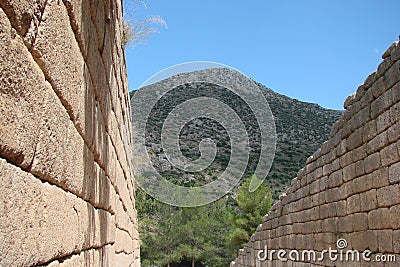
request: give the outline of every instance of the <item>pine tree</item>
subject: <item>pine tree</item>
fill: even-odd
[[[269,187],[264,183],[253,192],[249,192],[249,187],[253,176],[251,176],[242,184],[238,192],[236,199],[239,210],[236,215],[231,217],[234,224],[235,228],[229,237],[231,247],[235,250],[242,248],[249,241],[251,234],[255,232],[257,226],[261,223],[263,218],[271,208],[272,202],[272,196]]]

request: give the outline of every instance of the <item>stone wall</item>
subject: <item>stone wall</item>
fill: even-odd
[[[265,217],[244,249],[240,250],[238,258],[231,264],[234,266],[399,266],[400,262],[400,120],[400,46],[397,41],[383,55],[383,61],[376,72],[370,75],[356,93],[348,97],[344,105],[346,111],[332,129],[330,137],[315,154],[308,159],[306,165],[292,182],[290,187]],[[338,239],[346,239],[347,247],[342,251],[355,250],[362,252],[367,249],[373,251],[372,255],[395,254],[397,263],[357,262],[332,261],[326,256],[324,261],[308,260],[307,256],[297,261],[279,261],[275,253],[273,261],[260,261],[257,256],[264,257],[264,253],[258,252],[283,249],[287,253],[283,258],[289,259],[288,254],[293,250],[314,250],[318,252],[330,248],[338,250],[337,243]]]
[[[1,0],[0,5],[0,216],[0,266],[140,266],[138,231],[134,197],[134,181],[131,166],[131,138],[129,101],[124,53],[121,42],[122,16],[122,0]]]

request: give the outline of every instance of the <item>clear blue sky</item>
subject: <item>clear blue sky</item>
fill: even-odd
[[[222,63],[237,69],[253,79],[282,94],[304,101],[316,103],[326,108],[341,109],[346,96],[353,93],[371,72],[375,71],[381,60],[381,55],[391,43],[397,40],[400,33],[400,0],[273,0],[244,1],[234,0],[179,0],[145,0],[147,8],[138,8],[132,16],[139,19],[151,15],[159,15],[167,22],[168,29],[160,28],[158,33],[149,38],[146,44],[127,48],[126,52],[130,90],[136,89],[154,74],[170,66],[190,61],[210,61]]]

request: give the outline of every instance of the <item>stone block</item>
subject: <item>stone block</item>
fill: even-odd
[[[368,88],[364,95],[361,97],[360,104],[361,102],[361,107],[363,108],[369,105],[373,102],[374,98],[372,91]]]
[[[92,82],[97,100],[98,100],[99,106],[102,114],[106,129],[108,129],[108,125],[107,125],[110,114],[109,114],[112,109],[112,105],[110,99],[110,94],[106,77],[106,71],[102,59],[98,50],[94,47],[95,43],[90,43],[89,53],[87,57],[87,65],[90,72]]]
[[[115,219],[116,225],[119,229],[127,231],[132,237],[137,237],[134,233],[134,227],[135,227],[129,216],[125,211],[123,207],[122,202],[118,199],[116,202],[116,210]]]
[[[359,177],[351,181],[351,184],[353,193],[359,193],[367,191],[373,188],[373,177],[372,179],[371,175],[365,175],[360,177]]]
[[[363,143],[366,143],[371,140],[378,134],[377,129],[376,120],[372,120],[368,122],[367,122],[364,127],[363,138]]]
[[[376,121],[377,123],[377,132],[380,133],[384,131],[389,128],[392,124],[392,120],[390,114],[390,110],[387,110],[385,111],[377,117]]]
[[[322,233],[333,233],[335,232],[340,228],[340,224],[339,220],[347,217],[342,217],[344,218],[329,218],[322,221],[321,220]]]
[[[390,89],[391,93],[391,97],[393,101],[393,103],[398,103],[400,100],[400,83],[398,83]]]
[[[331,188],[338,187],[342,185],[343,183],[343,177],[342,170],[338,170],[331,174],[328,179],[328,187]]]
[[[367,213],[356,213],[352,215],[351,214],[351,219],[350,219],[352,223],[352,231],[356,232],[361,231],[366,231],[368,228],[368,217]]]
[[[392,240],[393,230],[379,230],[381,231],[377,231],[378,242],[379,250],[380,253],[388,253],[393,252],[393,242]]]
[[[365,144],[355,149],[352,154],[353,160],[355,162],[362,160],[364,160],[367,156],[367,145]]]
[[[340,217],[347,215],[346,205],[346,201],[344,200],[340,200],[342,201],[339,201],[335,203],[336,209],[336,214],[339,218]],[[322,209],[319,210],[322,211]]]
[[[372,154],[380,150],[385,147],[388,143],[388,139],[387,132],[382,132],[370,141],[367,144],[367,152],[368,154]]]
[[[362,211],[368,211],[376,209],[378,206],[376,192],[375,188],[366,192],[360,193],[359,197],[360,199],[361,212]]]
[[[393,233],[392,240],[393,238],[393,251],[400,251],[400,230],[395,230]]]
[[[39,130],[39,140],[37,144],[35,156],[33,160],[31,169],[32,173],[46,180],[80,196],[83,197],[84,188],[85,168],[85,163],[92,164],[89,150],[85,145],[83,140],[72,123],[54,92],[47,97],[45,114],[46,120],[44,127]]]
[[[362,108],[355,116],[354,114],[352,122],[353,124],[353,130],[355,130],[360,128],[366,124],[370,119],[369,114],[370,116],[370,110],[369,106]]]
[[[311,195],[318,193],[320,190],[320,181],[318,180],[315,181],[310,184],[310,194],[313,194]]]
[[[355,178],[356,176],[356,166],[354,163],[343,168],[343,181],[346,182],[351,180]]]
[[[374,230],[387,229],[391,229],[390,212],[389,208],[380,208],[370,211],[368,214],[368,225],[369,229]]]
[[[347,213],[350,214],[356,213],[361,211],[360,200],[360,196],[358,195],[354,195],[350,197],[349,197],[347,201]]]
[[[385,167],[387,168],[381,168],[371,173],[371,177],[373,178],[373,185],[376,189],[389,185],[389,168]]]
[[[90,46],[89,43],[91,42],[95,42],[95,45],[92,47],[98,47],[98,38],[90,38],[97,35],[97,32],[95,28],[94,24],[91,19],[91,15],[89,1],[79,0],[62,0],[67,8],[70,20],[71,25],[74,32],[80,48],[83,54],[84,58],[87,58],[88,52]]]
[[[394,143],[399,140],[400,136],[399,137],[400,129],[400,122],[398,122],[394,124],[387,130],[388,140],[389,143]],[[400,118],[400,114],[398,114],[399,116]],[[400,104],[399,107],[400,109]]]
[[[41,14],[46,4],[46,0],[33,1],[35,0],[6,0],[1,2],[0,1],[0,6],[6,14],[10,18],[10,22],[17,31],[20,36],[26,36],[28,42],[33,36],[37,32],[36,28],[31,29],[32,25],[38,25],[40,20]]]
[[[47,79],[53,87],[71,118],[84,127],[85,111],[85,87],[86,83],[84,79],[85,63],[74,34],[71,28],[67,9],[61,1],[53,0],[47,2],[43,15],[43,19],[40,24],[38,30],[38,34],[34,42],[32,53],[35,59],[41,67],[44,72]]]
[[[385,84],[385,86],[388,90],[390,88],[400,81],[400,61],[396,61],[387,71],[385,74],[384,78]]]
[[[364,160],[365,173],[370,173],[380,168],[381,164],[381,162],[380,153],[378,152],[370,155],[366,158]]]
[[[117,228],[116,233],[116,238],[115,249],[116,253],[120,253],[131,254],[134,252],[133,240],[131,236],[130,236],[128,232],[121,230]]]
[[[388,112],[389,112],[389,119],[391,124],[395,124],[393,123],[399,122],[400,116],[400,102],[398,102],[392,106]],[[400,91],[400,88],[396,89],[399,91]],[[397,135],[397,139],[399,138]],[[398,94],[400,94],[399,92]]]
[[[97,35],[97,41],[98,47],[94,47],[90,49],[101,51],[104,49],[104,35],[106,19],[105,10],[105,5],[104,1],[101,1],[89,0],[91,16],[92,16],[92,20],[96,29]]]
[[[0,51],[0,143],[0,156],[24,168],[28,168],[32,162],[39,136],[38,129],[42,129],[44,122],[44,112],[47,96],[52,90],[50,86],[45,80],[45,78],[39,67],[35,62],[26,48],[22,40],[11,26],[6,15],[1,9],[0,11],[0,45],[2,48]],[[12,11],[17,13],[31,8],[24,0],[24,5],[16,5],[16,10]],[[11,1],[2,1],[1,5],[10,5]]]
[[[2,189],[0,221],[0,239],[3,243],[3,255],[7,255],[6,260],[12,262],[13,266],[27,266],[34,265],[40,262],[47,262],[52,259],[69,255],[77,250],[84,249],[86,245],[94,245],[86,241],[86,234],[89,229],[89,224],[84,224],[83,219],[88,218],[88,208],[87,203],[73,195],[47,183],[43,183],[38,179],[1,159],[0,164],[0,188]]]
[[[377,189],[377,194],[378,206],[381,207],[389,207],[400,203],[400,189],[399,184],[393,184],[395,185],[391,185]]]
[[[400,162],[395,164],[394,164],[389,167],[389,181],[391,184],[400,183]]]
[[[370,89],[372,93],[375,98],[379,98],[388,88],[386,86],[387,84],[385,80],[385,77],[380,77],[380,78],[375,80]],[[379,78],[375,76],[377,75],[374,76],[377,78]]]
[[[359,161],[358,161],[354,163],[355,167],[355,177],[359,177],[365,174],[364,162],[365,161],[361,160]]]
[[[347,240],[351,245],[353,249],[357,250],[362,251],[369,249],[372,251],[377,251],[378,247],[377,233],[375,231],[367,230],[369,231],[365,231],[350,233],[349,236],[349,240]]]
[[[362,145],[363,143],[363,128],[360,128],[354,131],[348,138],[346,143],[348,148],[348,150],[352,150]]]
[[[382,166],[387,166],[400,161],[400,157],[398,153],[397,145],[396,143],[392,143],[392,144],[384,148],[380,151],[380,155]]]
[[[390,216],[391,228],[394,229],[400,229],[400,219],[399,221],[400,215],[400,205],[395,205],[397,206],[392,206],[390,209]]]
[[[131,265],[135,262],[135,258],[134,254],[116,253],[115,256],[115,266],[133,266]]]
[[[100,105],[96,102],[95,113],[95,126],[93,138],[93,147],[94,155],[96,162],[98,162],[100,166],[105,167],[106,171],[106,174],[110,177],[112,181],[115,176],[111,176],[110,170],[108,166],[115,162],[116,159],[112,157],[112,155],[110,152],[111,142],[106,131],[105,124],[101,110]]]

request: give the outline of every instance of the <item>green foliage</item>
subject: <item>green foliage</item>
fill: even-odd
[[[256,228],[262,221],[263,217],[267,214],[271,207],[272,203],[272,196],[269,187],[264,183],[253,192],[249,192],[249,189],[253,176],[251,176],[242,184],[236,197],[239,212],[234,216],[232,218],[236,227],[229,237],[231,247],[235,250],[243,247],[249,240],[251,234],[255,232]]]
[[[141,243],[141,256],[142,266],[167,266],[171,263],[179,263],[183,261],[196,262],[200,262],[204,265],[211,266],[227,266],[231,260],[235,258],[236,251],[229,249],[227,237],[233,229],[230,219],[233,212],[228,203],[228,198],[224,198],[216,202],[201,207],[191,208],[179,208],[170,206],[162,203],[150,197],[142,190],[137,190],[137,206],[139,221]]]
[[[272,200],[269,188],[263,183],[255,192],[249,192],[251,177],[249,177],[238,190],[236,200],[229,195],[208,205],[192,208],[178,208],[164,204],[150,197],[143,191],[139,189],[136,196],[141,238],[141,254],[142,266],[167,266],[172,263],[179,263],[183,261],[195,263],[200,263],[205,266],[227,266],[236,256],[237,250],[245,245],[257,226],[262,222],[262,218],[270,209]]]

